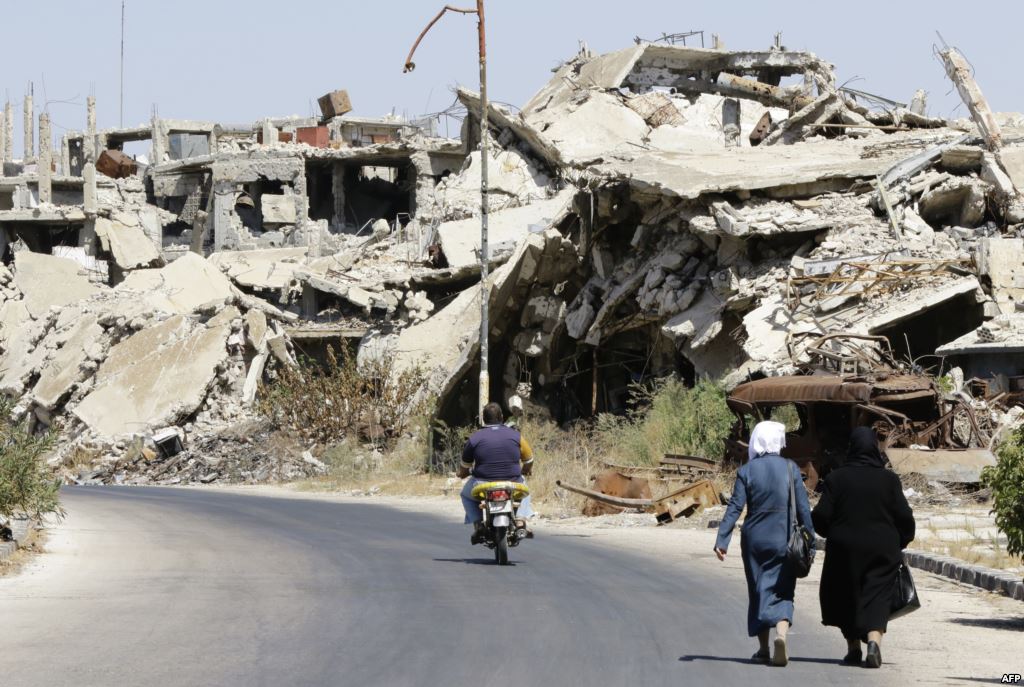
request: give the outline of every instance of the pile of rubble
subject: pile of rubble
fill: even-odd
[[[568,419],[625,410],[631,383],[667,373],[723,378],[730,387],[752,377],[792,373],[801,359],[800,346],[813,335],[833,331],[888,335],[901,355],[917,359],[982,327],[974,336],[990,347],[1020,338],[994,339],[995,317],[1012,317],[1024,295],[1019,274],[1024,263],[1024,116],[991,113],[960,53],[948,48],[940,54],[972,117],[952,122],[929,116],[923,91],[905,104],[836,86],[833,67],[812,53],[786,50],[737,51],[644,43],[599,57],[585,50],[564,64],[521,110],[489,105],[490,160],[480,159],[479,95],[463,88],[456,93],[466,112],[460,140],[439,138],[433,121],[355,118],[342,91],[321,98],[322,118],[268,118],[246,126],[160,119],[137,128],[97,131],[92,98],[85,132],[68,132],[58,153],[45,144],[15,162],[10,134],[0,141],[5,175],[0,180],[2,392],[18,399],[18,409],[69,437],[61,461],[82,449],[104,466],[88,479],[251,479],[320,469],[293,450],[288,468],[263,469],[273,461],[209,455],[226,428],[255,419],[252,403],[260,383],[300,356],[321,359],[327,346],[351,345],[367,356],[394,355],[397,370],[426,364],[439,399],[438,415],[450,424],[467,424],[475,415],[480,306],[479,182],[483,163],[490,173],[491,394],[509,405]],[[1021,377],[1024,349],[985,349],[1001,359],[998,370],[974,348],[959,346],[955,361],[970,377]],[[124,142],[151,140],[148,159],[123,159]],[[40,116],[40,140],[50,142],[49,120]],[[172,434],[183,450],[161,448]]]

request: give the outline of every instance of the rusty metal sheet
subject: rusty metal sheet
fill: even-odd
[[[924,450],[905,448],[888,448],[886,452],[895,471],[900,474],[918,473],[930,480],[952,483],[976,483],[980,481],[980,472],[985,467],[995,465],[996,459],[993,453],[986,449],[948,449]]]
[[[125,178],[136,174],[137,170],[137,163],[121,151],[114,149],[101,151],[96,163],[96,170],[108,177],[116,179]]]
[[[711,481],[705,479],[687,485],[665,496],[654,501],[654,510],[659,524],[665,524],[682,517],[689,517],[706,507],[716,505],[721,501]]]
[[[571,485],[563,482],[560,480],[556,480],[556,486],[565,490],[580,494],[588,498],[598,502],[614,506],[620,509],[638,509],[643,510],[649,508],[653,505],[654,501],[649,498],[627,498],[612,496],[588,489]]]
[[[877,391],[881,391],[885,393],[892,392],[902,392],[927,391],[931,392],[933,389],[931,381],[926,377],[915,375],[897,374],[874,380],[873,385]]]
[[[844,382],[842,378],[835,376],[808,375],[766,378],[738,385],[729,396],[730,406],[733,400],[754,404],[763,403],[811,402],[868,403],[872,394],[872,385],[865,382]]]

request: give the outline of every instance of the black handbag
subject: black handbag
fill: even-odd
[[[892,620],[906,615],[920,608],[921,604],[909,567],[904,560],[897,571],[889,619]]]
[[[790,470],[789,479],[789,504],[790,534],[787,546],[786,559],[797,578],[804,578],[809,574],[815,558],[814,535],[798,522],[796,510],[796,502],[793,476]]]

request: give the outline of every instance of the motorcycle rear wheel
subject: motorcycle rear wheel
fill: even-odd
[[[508,565],[508,552],[507,531],[507,527],[496,527],[494,531],[495,539],[495,559],[497,565]]]

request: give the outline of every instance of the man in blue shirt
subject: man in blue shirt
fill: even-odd
[[[482,415],[484,426],[470,437],[464,448],[460,466],[456,474],[460,477],[470,477],[462,488],[461,497],[465,512],[465,523],[475,525],[471,543],[475,544],[483,541],[482,514],[478,501],[470,495],[474,487],[482,482],[507,481],[525,483],[524,475],[528,475],[532,469],[533,457],[531,448],[519,432],[502,424],[503,416],[500,406],[492,402],[484,407]],[[528,495],[521,503],[517,512],[519,518],[529,518],[533,513]]]

